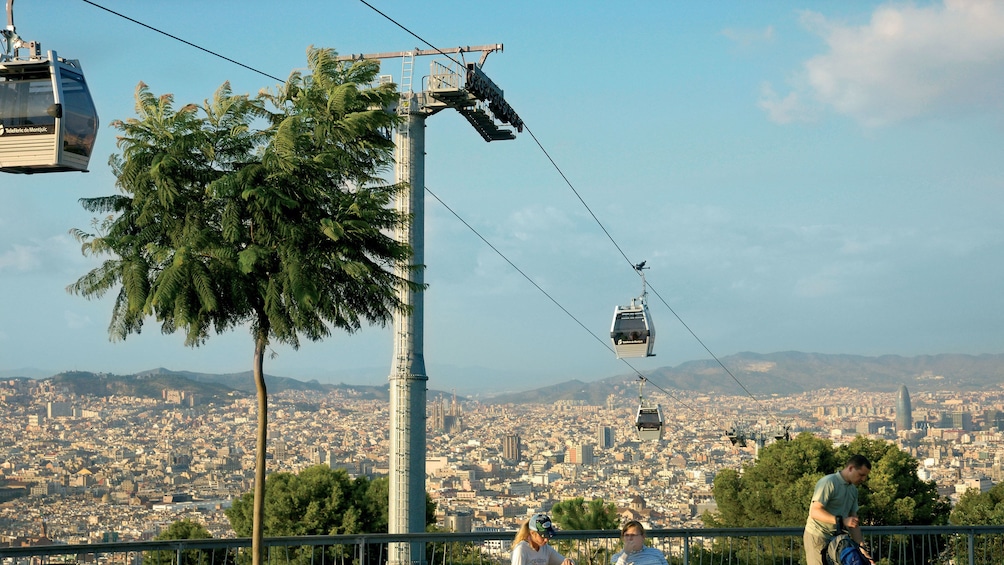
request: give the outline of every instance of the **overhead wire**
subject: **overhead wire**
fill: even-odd
[[[617,250],[633,270],[635,263],[628,257],[626,253],[596,215],[591,208],[530,128],[523,119],[524,128],[544,155],[575,195]],[[763,413],[780,425],[779,419],[770,412],[733,373],[710,349],[682,319],[676,311],[653,288],[653,292],[674,316],[725,371],[760,408]],[[407,33],[456,63],[457,61],[447,55],[440,49],[382,11],[375,7],[366,0],[359,1]],[[644,378],[639,371],[639,377]]]
[[[359,1],[410,35],[431,48],[458,65],[462,65],[463,64],[444,52],[440,49],[411,30],[365,0],[361,0]]]
[[[122,18],[155,32],[163,35],[214,56],[281,83],[285,81],[274,76],[240,62],[193,43],[162,30],[142,22],[98,4],[90,0],[82,0],[83,2]]]
[[[523,271],[517,266],[429,188],[425,187],[426,191],[512,267],[581,327],[609,351],[613,353],[612,348]],[[81,1],[138,25],[221,59],[276,81],[285,82],[280,78],[201,46],[89,0]],[[524,122],[524,128],[544,155],[627,263],[634,269],[634,264],[620,245],[594,212],[564,172],[529,127]],[[740,387],[757,403],[762,404],[749,390],[710,349],[657,291],[653,286],[653,292],[661,302]],[[461,64],[433,44],[415,33],[365,0],[360,0],[363,4],[420,41],[455,63]],[[699,411],[649,379],[624,358],[620,359],[644,382],[651,385],[691,410]]]
[[[578,192],[558,165],[551,157],[524,119],[523,127],[554,169],[596,223],[599,228],[624,260],[635,270],[636,263],[626,254],[610,233]],[[739,386],[763,409],[762,402],[739,379],[684,320],[651,283],[647,283],[653,292],[666,307],[698,342]],[[764,408],[764,413],[775,420],[776,425],[780,426],[780,420]],[[365,0],[358,0],[364,4]]]
[[[544,289],[533,280],[528,274],[515,264],[493,244],[426,185],[425,190],[459,221],[463,224],[516,271],[590,335],[611,353],[615,353],[609,343],[598,336],[588,327]],[[701,415],[700,411],[675,395],[652,382],[626,359],[622,358],[620,360],[631,369],[634,374],[643,382],[650,383],[668,396],[696,414]]]

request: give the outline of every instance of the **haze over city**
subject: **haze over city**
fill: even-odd
[[[426,185],[573,316],[569,317],[431,196],[427,200],[425,354],[432,389],[439,375],[466,373],[526,385],[599,378],[630,371],[593,337],[606,338],[613,308],[638,295],[641,285],[629,262],[647,261],[647,279],[662,298],[648,297],[658,332],[655,358],[632,361],[641,371],[740,352],[796,351],[859,354],[1003,353],[1004,263],[1002,126],[1004,114],[1004,4],[958,0],[942,2],[777,3],[756,5],[620,2],[373,4],[435,47],[504,43],[483,66],[528,127],[516,140],[485,143],[455,111],[430,117],[426,134]],[[253,347],[245,330],[212,337],[199,349],[184,348],[182,335],[162,335],[152,319],[141,334],[113,344],[106,336],[112,298],[89,302],[64,290],[96,264],[66,232],[91,225],[77,199],[116,192],[107,157],[116,152],[113,121],[134,117],[133,91],[142,80],[155,94],[174,93],[176,107],[208,98],[226,80],[239,93],[274,87],[276,81],[138,25],[89,3],[19,0],[15,10],[19,35],[81,62],[101,118],[98,145],[87,174],[4,175],[0,192],[0,372],[34,368],[39,376],[66,370],[131,373],[158,367],[212,373],[249,371]],[[344,54],[431,48],[362,2],[300,2],[294,10],[271,3],[142,3],[108,0],[100,5],[281,79],[304,65],[307,46],[332,47]],[[369,327],[353,337],[341,334],[265,360],[269,375],[383,385],[390,370],[391,330]],[[381,72],[400,78],[400,60],[387,60]],[[429,57],[416,60],[416,77],[428,74]]]

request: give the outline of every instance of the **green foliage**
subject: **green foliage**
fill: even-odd
[[[809,502],[816,480],[839,468],[831,443],[805,432],[787,442],[779,441],[768,445],[761,450],[757,461],[743,467],[741,474],[733,469],[722,470],[716,475],[713,490],[718,507],[718,515],[706,515],[701,518],[709,527],[764,527],[799,526],[805,523]]]
[[[426,563],[432,564],[441,563],[448,563],[452,565],[486,565],[485,556],[481,543],[470,541],[449,541],[445,542],[426,542]],[[450,531],[438,527],[433,524],[427,527],[427,531],[437,533]]]
[[[946,524],[950,509],[949,503],[938,496],[936,484],[932,481],[921,481],[917,474],[919,464],[917,460],[891,443],[878,439],[870,439],[860,436],[850,443],[842,446],[837,451],[838,460],[842,462],[855,453],[865,455],[872,464],[872,470],[866,483],[859,490],[859,515],[865,525],[937,525]]]
[[[969,489],[963,494],[951,513],[949,522],[954,525],[1004,525],[1004,483],[999,483],[986,492],[981,492],[977,489]]]
[[[742,474],[734,470],[723,470],[716,476],[713,489],[718,508],[717,515],[706,515],[701,518],[709,527],[767,527],[800,526],[804,524],[815,483],[825,475],[839,470],[853,453],[863,454],[873,463],[869,481],[859,487],[859,514],[866,525],[943,524],[949,506],[938,496],[935,484],[917,478],[917,460],[889,442],[858,437],[850,443],[835,449],[830,441],[818,438],[808,433],[801,433],[790,442],[775,442],[765,447],[754,462],[743,467]]]
[[[153,539],[157,540],[199,539],[209,539],[213,537],[204,526],[191,520],[184,519],[172,523],[166,530],[164,530]]]
[[[156,536],[155,540],[210,539],[211,535],[205,527],[198,523],[186,519],[174,522],[165,530]],[[193,549],[184,551],[181,555],[181,565],[229,565],[233,563],[233,556],[225,549]],[[179,565],[177,551],[148,551],[143,553],[142,565]]]
[[[277,93],[264,92],[256,98],[233,94],[226,83],[200,106],[190,104],[175,110],[172,95],[155,96],[141,83],[136,92],[137,118],[113,121],[121,154],[110,159],[120,195],[81,199],[85,209],[105,216],[95,221],[93,231],[73,230],[85,254],[111,257],[67,288],[90,299],[118,289],[108,333],[116,340],[141,331],[146,317],[157,319],[164,334],[184,330],[187,345],[202,345],[211,333],[247,325],[255,338],[299,347],[300,339],[321,340],[335,328],[351,332],[361,328],[361,321],[384,324],[401,305],[395,290],[400,281],[389,266],[410,256],[409,246],[395,240],[389,231],[408,219],[388,205],[401,187],[382,182],[379,175],[390,168],[393,145],[387,134],[398,118],[382,109],[397,97],[392,85],[369,87],[378,70],[373,62],[340,63],[332,50],[312,49],[308,52],[310,74],[293,73]]]
[[[394,148],[388,133],[399,118],[385,109],[398,97],[393,84],[371,87],[379,68],[375,61],[339,62],[333,50],[312,48],[307,51],[309,73],[294,72],[274,93],[264,91],[256,98],[233,94],[227,82],[200,106],[191,103],[175,111],[172,95],[154,96],[142,82],[136,90],[136,118],[114,121],[121,153],[110,160],[120,194],[80,200],[85,210],[105,216],[93,221],[93,232],[71,229],[85,255],[106,256],[104,262],[69,286],[67,291],[92,299],[117,289],[109,327],[110,339],[121,340],[142,330],[145,319],[153,317],[166,335],[182,329],[186,346],[199,346],[213,333],[247,326],[252,336],[254,374],[258,398],[255,527],[252,533],[255,565],[262,561],[262,492],[265,480],[265,440],[267,433],[267,398],[263,370],[264,351],[275,341],[298,349],[302,338],[318,342],[336,329],[352,333],[366,323],[386,325],[396,311],[406,308],[397,289],[422,287],[396,274],[392,266],[409,261],[412,249],[392,236],[394,229],[410,219],[389,204],[402,187],[384,183],[379,174],[389,169]]]
[[[295,474],[283,472],[269,475],[265,485],[265,520],[263,526],[263,536],[293,536],[388,533],[389,481],[385,476],[371,480],[365,477],[350,478],[344,469],[333,470],[326,465],[315,465]],[[253,493],[245,493],[225,512],[237,536],[249,536],[252,531],[253,509]],[[352,552],[349,546],[327,547],[325,555],[321,555],[322,548],[300,548],[283,557],[297,563],[319,562],[321,558],[328,559],[346,557],[342,552]],[[435,524],[435,503],[426,495],[426,525]]]
[[[605,503],[602,498],[595,498],[587,503],[582,497],[561,501],[551,508],[551,516],[561,529],[574,530],[586,530],[615,529],[619,527],[619,518],[614,503]]]
[[[272,536],[331,535],[361,533],[387,533],[387,478],[379,478],[372,481],[363,476],[352,480],[344,470],[333,470],[325,465],[317,465],[305,469],[298,474],[286,473],[275,473],[268,476],[265,491],[266,518],[264,524],[264,535]],[[226,514],[237,536],[251,535],[253,494],[247,493],[234,502]]]
[[[615,529],[619,528],[619,518],[614,503],[607,503],[601,498],[596,498],[587,502],[581,497],[560,501],[551,508],[551,517],[560,529],[573,530],[592,530]],[[604,565],[609,562],[610,550],[607,544],[587,542],[583,544],[574,544],[563,540],[558,542],[558,550],[564,555],[571,557],[581,564],[586,565]]]
[[[981,492],[977,489],[969,489],[963,494],[951,513],[949,522],[954,525],[1004,525],[1004,483],[999,483],[986,492]],[[998,535],[974,536],[975,549],[974,553],[976,565],[987,565],[998,562],[1004,553],[1004,540]],[[963,535],[951,540],[956,555],[966,555],[968,551],[967,540]]]
[[[266,482],[265,499],[266,508],[265,535],[274,536],[329,535],[364,533],[388,533],[389,481],[385,476],[371,480],[365,477],[350,478],[344,469],[333,470],[326,465],[314,465],[296,474],[283,472],[269,475]],[[246,493],[235,501],[226,514],[237,536],[248,536],[251,531],[252,507],[252,493]],[[426,496],[426,524],[436,524],[435,503]]]

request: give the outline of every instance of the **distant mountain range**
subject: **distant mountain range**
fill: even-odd
[[[911,392],[938,390],[998,390],[1004,382],[1004,354],[971,355],[951,354],[909,357],[893,356],[868,357],[855,355],[788,352],[762,354],[745,352],[715,360],[692,361],[673,367],[664,367],[644,374],[650,383],[661,388],[725,395],[745,395],[791,394],[826,388],[849,387],[864,391],[892,392],[905,383]],[[163,389],[186,390],[207,399],[256,393],[252,373],[208,374],[159,368],[131,375],[116,375],[76,371],[60,373],[46,378],[76,393],[100,396],[120,395],[160,397]],[[623,397],[637,395],[637,374],[615,376],[592,382],[572,380],[522,392],[504,394],[481,399],[493,403],[556,402],[562,400],[574,400],[600,406],[610,394]],[[324,392],[343,389],[360,398],[388,399],[388,386],[331,384],[267,375],[266,382],[269,392],[291,390]],[[430,389],[427,394],[430,399],[451,394]],[[4,378],[36,376],[12,374],[8,371],[0,375]]]
[[[195,394],[205,401],[236,396],[256,395],[256,386],[251,372],[228,374],[208,374],[185,371],[171,371],[163,368],[159,368],[131,375],[118,375],[77,371],[60,373],[45,379],[76,394],[103,397],[118,395],[160,398],[164,389],[179,390]],[[325,392],[336,389],[351,390],[356,398],[389,398],[388,386],[342,385],[321,384],[315,380],[305,382],[290,378],[266,375],[265,380],[267,390],[272,393],[290,390]]]
[[[745,352],[720,358],[721,364],[714,360],[690,361],[674,367],[663,367],[644,374],[651,384],[662,388],[721,395],[762,395],[777,394],[786,395],[827,388],[848,387],[867,392],[892,392],[905,383],[911,392],[939,390],[981,390],[1000,389],[1004,380],[1004,354],[973,355],[949,354],[909,357],[891,355],[871,357],[853,355],[786,352],[763,354]],[[554,402],[560,400],[579,400],[595,405],[601,405],[609,395],[637,395],[638,376],[633,374],[612,377],[592,382],[570,381],[521,393],[492,396],[491,401],[501,403],[519,403],[532,399],[536,402]]]

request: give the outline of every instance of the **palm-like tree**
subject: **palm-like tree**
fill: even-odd
[[[412,283],[393,274],[392,265],[409,260],[411,249],[388,234],[408,219],[388,205],[401,187],[384,183],[379,175],[389,167],[393,149],[388,133],[397,119],[384,109],[396,99],[395,85],[370,86],[380,68],[373,62],[338,63],[333,50],[308,48],[308,74],[295,72],[274,92],[262,92],[255,98],[233,94],[226,83],[203,106],[187,105],[176,112],[171,95],[156,97],[141,83],[136,94],[138,117],[111,124],[121,132],[118,143],[121,154],[111,160],[121,195],[81,199],[85,210],[109,215],[95,224],[93,232],[72,230],[86,254],[111,256],[67,289],[90,299],[118,288],[109,329],[113,341],[141,331],[145,318],[154,317],[165,334],[184,329],[186,346],[201,346],[211,335],[242,326],[249,328],[254,341],[253,368],[258,400],[253,547],[254,565],[261,563],[267,427],[267,393],[263,370],[265,352],[273,342],[298,348],[301,338],[319,341],[336,329],[355,332],[364,322],[386,324],[396,310],[404,307],[397,290]]]

